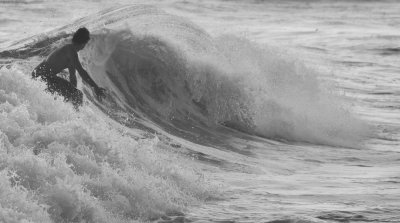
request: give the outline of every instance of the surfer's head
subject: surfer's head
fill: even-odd
[[[78,51],[84,48],[86,44],[90,39],[90,34],[88,30],[84,27],[80,28],[74,33],[72,40],[72,43],[77,46],[77,49]]]

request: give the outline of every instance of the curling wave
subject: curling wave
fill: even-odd
[[[242,38],[227,36],[213,37],[186,19],[168,14],[152,6],[125,6],[104,11],[94,16],[88,17],[54,31],[53,38],[38,41],[30,46],[50,44],[53,48],[69,38],[67,33],[76,27],[84,25],[94,30],[92,40],[81,54],[85,66],[94,77],[95,81],[106,87],[112,96],[110,105],[100,105],[106,110],[117,107],[123,110],[128,110],[159,125],[190,129],[191,126],[205,126],[210,129],[217,125],[225,125],[247,133],[275,139],[280,139],[338,146],[356,146],[371,133],[364,122],[354,116],[342,98],[323,87],[317,78],[318,73],[276,47],[262,46]],[[44,54],[50,50],[45,47],[40,52]],[[87,95],[90,99],[90,94],[86,90]]]

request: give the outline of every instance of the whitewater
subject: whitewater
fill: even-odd
[[[215,222],[323,223],[338,222],[400,222],[400,89],[399,66],[400,45],[400,3],[393,1],[255,1],[225,0],[181,1],[170,0],[154,1],[88,1],[13,0],[0,3],[0,222]],[[84,105],[77,111],[61,97],[45,92],[46,83],[31,79],[31,71],[53,50],[71,41],[72,34],[78,27],[87,27],[91,33],[91,41],[78,54],[83,66],[98,85],[107,89],[107,98],[101,102],[97,100],[91,88],[79,80],[78,87],[84,94]],[[68,79],[68,71],[60,74]]]

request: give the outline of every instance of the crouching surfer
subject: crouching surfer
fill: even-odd
[[[83,104],[83,93],[75,87],[77,87],[76,69],[84,81],[94,88],[95,93],[99,99],[105,97],[105,89],[98,86],[83,68],[79,60],[77,52],[83,49],[89,40],[90,38],[90,32],[85,28],[80,28],[73,34],[72,43],[67,44],[55,50],[41,63],[33,70],[32,75],[33,79],[40,78],[47,83],[47,88],[46,90],[52,93],[57,93],[63,96],[65,101],[71,101],[75,108],[76,109]],[[69,71],[69,81],[63,78],[57,76],[57,74],[67,68]]]

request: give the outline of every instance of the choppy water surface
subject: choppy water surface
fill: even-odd
[[[400,3],[393,1],[174,1],[128,2],[123,0],[115,2],[89,1],[72,1],[68,3],[55,1],[9,1],[0,3],[0,154],[0,222],[129,222],[133,221],[182,222],[400,222],[400,173],[398,165],[400,158],[399,49]],[[52,49],[68,41],[72,32],[79,26],[87,26],[92,32],[91,41],[80,54],[84,66],[98,83],[108,89],[109,95],[105,102],[99,103],[93,97],[90,89],[81,83],[78,87],[84,91],[86,103],[78,113],[59,98],[43,92],[44,84],[30,80],[30,72]]]

